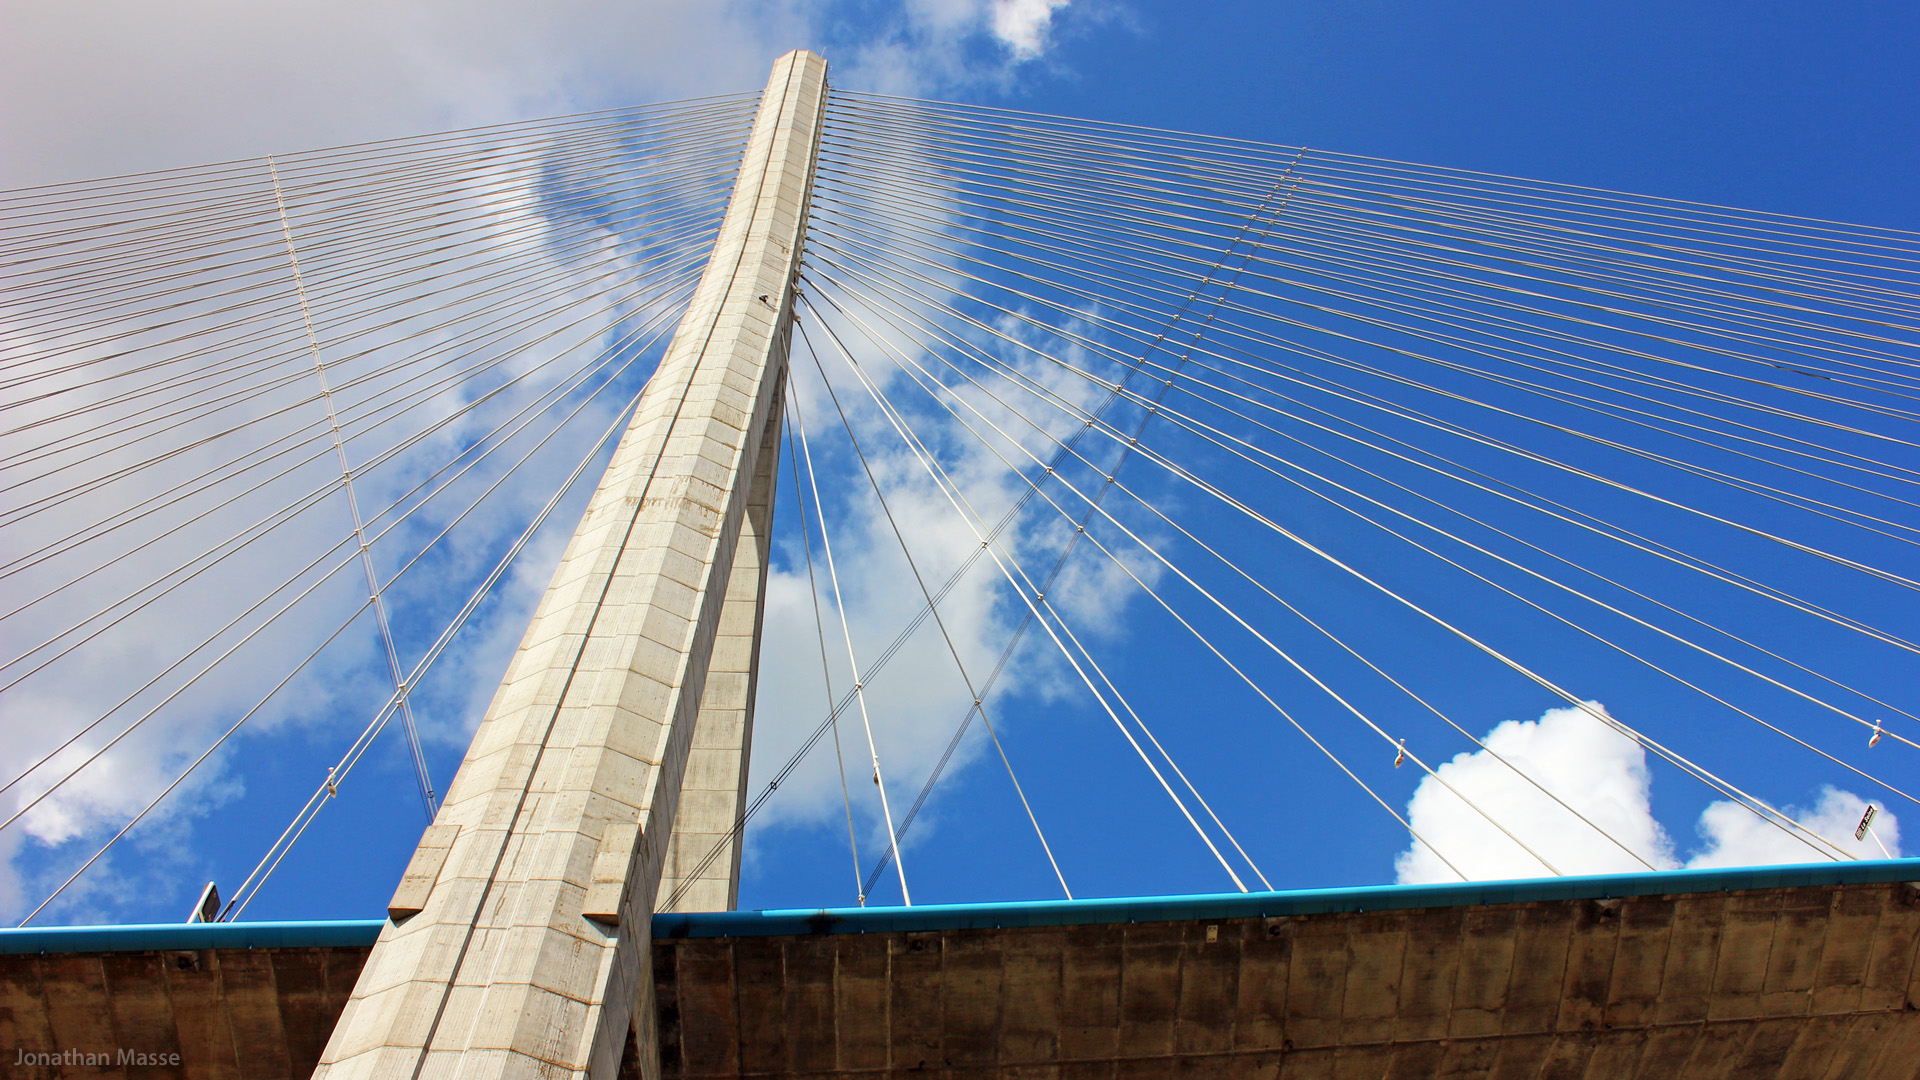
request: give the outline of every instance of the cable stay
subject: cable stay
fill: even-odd
[[[870,753],[871,778],[880,801],[893,863],[902,892],[903,905],[911,906],[912,902],[898,845],[898,835],[895,828],[855,650],[847,607],[840,588],[812,457],[808,443],[802,408],[797,395],[789,401],[802,459],[806,467],[808,487],[813,497],[821,537],[823,557],[828,571],[828,580],[843,633],[843,639],[853,680],[853,693]]]
[[[799,456],[793,444],[793,428],[790,423],[786,429],[787,458],[791,469],[796,501],[800,516],[802,548],[808,576],[807,581],[814,619],[828,714],[828,723],[831,727],[836,768],[841,786],[857,905],[863,908],[879,871],[863,881],[844,755],[838,725],[838,709],[835,704],[818,584],[815,577],[812,553],[811,531],[807,524],[805,496],[800,486]],[[791,417],[793,393],[790,372],[782,409]],[[703,859],[689,881],[696,879],[722,845],[717,845]],[[732,843],[741,843],[740,831],[744,826],[746,815],[742,815],[741,823],[727,839]],[[678,894],[670,897],[670,904],[678,901]]]

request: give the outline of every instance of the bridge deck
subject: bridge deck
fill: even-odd
[[[1827,874],[1739,872],[1461,886],[939,909],[750,913],[661,918],[656,924],[655,966],[665,1075],[689,1078],[858,1075],[1324,1077],[1914,1077],[1920,1054],[1914,957],[1920,918],[1914,887],[1885,878],[1915,870],[1895,864],[1840,884]]]
[[[1910,884],[1920,866],[1897,862],[1466,885],[1051,903],[657,916],[653,958],[667,1076],[1225,1077],[1913,1077],[1920,1062],[1920,893]],[[380,922],[51,929],[0,932],[0,1047],[13,1067],[15,1052],[180,1053],[180,1068],[14,1069],[8,1075],[306,1076],[379,927]]]

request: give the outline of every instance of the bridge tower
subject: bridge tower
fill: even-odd
[[[424,834],[391,904],[390,916],[328,1044],[316,1077],[616,1077],[629,1044],[641,1075],[657,1073],[648,941],[655,897],[671,895],[717,842],[732,846],[683,892],[680,911],[732,907],[737,891],[739,851],[733,832],[745,791],[760,625],[793,299],[825,97],[826,61],[801,50],[776,61],[705,273],[556,571],[434,821]]]

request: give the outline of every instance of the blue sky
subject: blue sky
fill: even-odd
[[[1545,179],[1898,227],[1913,227],[1915,210],[1909,182],[1919,153],[1908,122],[1920,74],[1908,58],[1920,26],[1913,11],[1877,4],[1692,3],[1553,4],[1489,3],[1426,5],[1361,2],[1353,4],[1234,4],[1139,7],[1134,31],[1115,25],[1063,33],[1055,57],[1061,76],[1035,81],[1022,100],[1034,108]]]
[[[493,35],[448,26],[385,53],[353,42],[382,20],[373,9],[312,16],[311,63],[283,84],[246,66],[247,34],[274,26],[224,23],[220,4],[189,9],[178,39],[147,46],[52,20],[35,23],[49,54],[35,61],[56,88],[118,55],[140,58],[164,108],[139,101],[141,67],[59,104],[19,76],[0,87],[13,114],[0,136],[24,150],[7,169],[16,184],[62,179],[757,86],[773,54],[804,43],[826,52],[842,84],[1920,231],[1920,151],[1910,107],[1920,96],[1920,14],[1879,4],[1117,4],[1014,4],[1001,24],[988,3],[928,0],[923,3],[735,6],[716,17],[650,4],[613,15],[641,44],[627,57],[590,38],[591,4]],[[1391,881],[1407,835],[1230,688],[1182,674],[1169,659],[1192,660],[1143,620],[1105,635],[1099,648],[1279,888]],[[1232,883],[1159,798],[1126,744],[1039,658],[1001,716],[1006,742],[1077,895],[1227,890]],[[172,920],[206,878],[239,879],[312,784],[313,762],[336,755],[344,726],[315,722],[242,743],[217,784],[120,864],[113,880],[63,917],[117,921]],[[390,734],[370,763],[367,781],[328,810],[248,917],[361,917],[379,912],[421,824],[401,744]],[[976,739],[934,798],[907,855],[917,902],[1038,898],[1058,891],[1004,775]],[[1773,801],[1807,807],[1843,779],[1725,728],[1692,724],[1677,696],[1624,665],[1567,641],[1538,639],[1565,683],[1735,774]],[[1430,681],[1477,733],[1537,719],[1557,702],[1524,682],[1473,673],[1370,596],[1240,538],[1248,558],[1266,558],[1311,601]],[[745,907],[838,905],[853,901],[836,785],[826,808],[768,809],[769,824],[753,834],[740,900]],[[1687,856],[1708,794],[1666,769],[1653,769],[1650,812]],[[1388,801],[1404,809],[1418,780],[1344,732],[1342,747],[1370,759]],[[483,656],[443,689],[441,712],[452,727],[490,679]],[[809,729],[820,713],[793,691],[762,703],[759,724]],[[1878,591],[1843,582],[1834,594],[1912,630],[1910,610]],[[1875,664],[1837,639],[1808,642],[1826,671]],[[27,851],[19,865],[28,894],[66,854]],[[430,762],[443,785],[460,758],[458,738],[429,740]],[[1437,605],[1480,606],[1474,592],[1435,580],[1423,598]],[[979,643],[996,647],[1006,610],[977,613]],[[1307,513],[1304,526],[1332,546],[1353,536]],[[129,135],[157,107],[168,139]],[[848,492],[832,508],[851,529],[864,511]],[[332,65],[383,93],[311,75]],[[775,566],[797,572],[791,525]],[[863,817],[859,837],[870,869],[876,834]],[[417,622],[404,632],[416,650],[432,635]],[[850,458],[821,448],[849,483]],[[1894,549],[1888,565],[1910,573],[1912,557]]]

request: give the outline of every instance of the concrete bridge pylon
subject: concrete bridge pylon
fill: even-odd
[[[731,907],[737,892],[739,853],[734,831],[745,790],[763,592],[793,301],[825,99],[826,62],[800,50],[775,62],[710,261],[446,794],[395,894],[386,923],[314,1073],[329,1079],[407,1077],[481,1078],[658,1075],[649,938],[656,896],[672,895],[716,842],[733,845],[683,890],[677,911]]]

